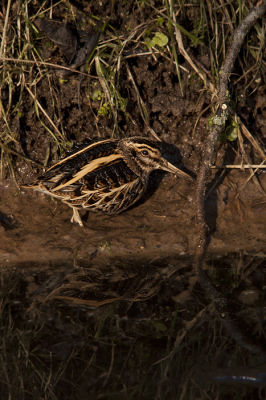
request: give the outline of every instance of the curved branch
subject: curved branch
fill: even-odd
[[[258,19],[262,17],[266,11],[266,0],[262,0],[257,7],[254,7],[244,19],[234,33],[231,45],[228,51],[220,71],[220,78],[218,98],[218,106],[216,114],[212,119],[210,132],[206,139],[202,156],[202,163],[198,174],[196,190],[195,196],[196,200],[196,232],[197,230],[196,247],[194,257],[194,262],[197,269],[199,282],[204,289],[215,301],[219,314],[225,307],[225,300],[213,285],[211,281],[201,268],[204,260],[207,244],[207,226],[205,220],[204,198],[205,194],[205,183],[209,173],[213,154],[218,137],[224,129],[228,114],[229,103],[228,80],[242,44],[248,31]],[[247,341],[243,340],[243,334],[234,326],[230,322],[227,318],[222,319],[224,325],[237,342],[241,342],[240,344],[250,350],[251,348]],[[258,348],[252,349],[254,353],[258,352]]]

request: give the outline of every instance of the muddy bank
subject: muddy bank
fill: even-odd
[[[18,192],[12,181],[2,181],[1,204],[1,211],[5,216],[12,215],[12,225],[1,222],[1,263],[40,262],[76,259],[89,263],[103,263],[112,258],[142,260],[151,260],[155,258],[176,257],[189,257],[193,254],[195,237],[194,218],[194,184],[181,180],[177,181],[171,174],[154,173],[152,177],[148,192],[141,201],[129,210],[117,216],[104,216],[99,214],[83,212],[84,229],[70,222],[72,210],[59,201],[55,201],[41,194],[29,191]],[[262,190],[251,180],[240,190],[250,174],[239,170],[230,171],[217,188],[213,189],[206,201],[207,220],[210,227],[209,238],[208,255],[218,257],[233,252],[244,252],[263,255],[266,251],[266,235],[264,219],[266,208]],[[263,186],[265,176],[261,174],[260,181]]]

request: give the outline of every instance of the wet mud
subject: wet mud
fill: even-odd
[[[155,258],[176,257],[192,257],[195,244],[194,197],[194,183],[178,180],[170,174],[158,174],[153,176],[148,191],[141,201],[129,210],[117,216],[105,216],[95,213],[81,212],[84,223],[84,229],[70,222],[72,211],[67,205],[41,194],[25,190],[19,192],[11,180],[2,180],[1,213],[12,221],[1,220],[1,249],[0,262],[16,263],[53,261],[74,259],[89,263],[94,262],[103,263],[110,259],[118,258],[132,260],[151,260]],[[263,255],[265,251],[265,228],[263,216],[266,212],[266,205],[262,190],[258,190],[252,181],[248,182],[237,198],[239,191],[250,175],[243,171],[235,171],[230,173],[208,197],[206,201],[206,211],[208,224],[210,228],[208,255],[219,257],[234,252],[243,252]]]

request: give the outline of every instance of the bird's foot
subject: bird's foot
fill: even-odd
[[[73,215],[71,219],[72,224],[74,222],[78,223],[81,227],[83,227],[83,223],[80,216],[78,211],[77,209],[73,207]]]

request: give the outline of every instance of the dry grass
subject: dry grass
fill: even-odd
[[[92,73],[89,84],[90,95],[88,100],[98,111],[94,111],[96,127],[102,117],[107,116],[113,119],[113,134],[118,135],[127,134],[121,130],[118,121],[118,113],[122,113],[128,124],[136,122],[127,110],[127,99],[120,94],[121,83],[120,79],[121,69],[125,64],[138,101],[141,117],[154,137],[158,137],[150,125],[145,103],[142,99],[127,61],[128,57],[141,57],[145,48],[147,55],[151,55],[156,61],[161,55],[175,65],[182,95],[183,92],[180,72],[179,53],[183,56],[197,76],[202,87],[214,99],[216,95],[216,84],[220,67],[230,40],[230,35],[250,6],[252,2],[232,2],[228,5],[222,1],[208,1],[206,8],[203,2],[199,1],[191,6],[183,2],[176,4],[171,0],[167,0],[160,5],[159,1],[156,6],[148,1],[142,1],[135,5],[141,9],[150,9],[150,20],[141,24],[133,29],[129,29],[119,34],[111,24],[105,21],[104,33],[97,49],[87,62],[86,72],[80,72],[87,80]],[[15,177],[13,158],[9,149],[17,152],[17,157],[26,157],[20,143],[14,120],[20,121],[22,104],[28,90],[34,104],[36,118],[51,136],[50,140],[61,155],[62,151],[72,146],[71,140],[66,136],[57,103],[57,96],[54,85],[50,79],[52,63],[48,60],[42,60],[40,42],[36,41],[40,36],[33,22],[38,18],[51,18],[55,9],[62,3],[61,1],[48,8],[45,2],[33,7],[26,0],[20,3],[8,1],[2,12],[2,31],[0,57],[3,61],[1,68],[1,96],[0,109],[2,133],[1,142],[4,146],[1,150],[1,177],[9,169],[9,175]],[[247,39],[241,63],[242,73],[233,84],[244,81],[243,93],[245,93],[253,81],[260,83],[264,76],[265,64],[263,60],[264,32],[266,27],[257,23],[254,30]],[[52,109],[48,114],[38,99],[38,88],[43,80],[47,80],[52,101]],[[196,47],[198,52],[206,52],[210,61],[210,69],[206,68],[199,60],[186,50],[190,46]],[[147,38],[155,37],[158,32],[164,38],[170,37],[167,44],[146,46]],[[74,19],[79,12],[74,6],[65,2],[65,18]],[[189,30],[176,22],[178,18],[188,22]],[[137,49],[126,54],[124,50],[128,48]]]

